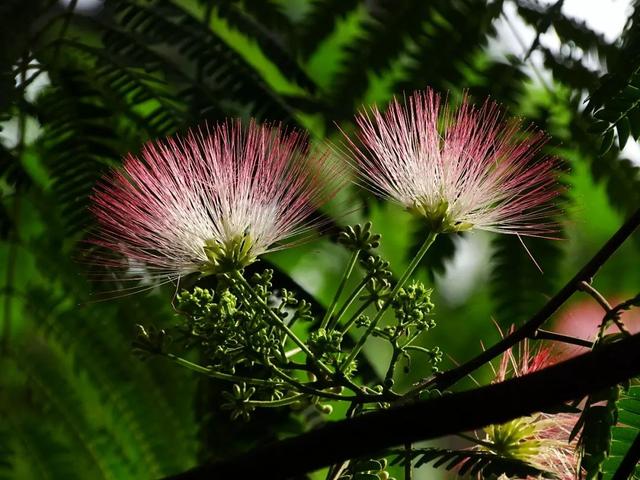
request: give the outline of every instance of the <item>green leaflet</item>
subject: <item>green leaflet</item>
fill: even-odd
[[[496,478],[503,474],[509,477],[524,478],[528,476],[546,478],[554,478],[552,475],[522,461],[499,456],[493,453],[479,450],[455,450],[430,447],[413,449],[410,456],[415,468],[418,469],[422,466],[431,464],[434,468],[442,468],[456,472],[458,476],[469,478]],[[407,460],[406,452],[401,451],[393,451],[394,457],[390,465],[403,465]]]
[[[618,411],[618,423],[611,430],[611,445],[609,455],[602,465],[603,480],[608,480],[612,479],[618,467],[635,439],[640,432],[640,385],[632,385],[626,392],[622,393],[616,404]],[[640,478],[640,466],[637,466],[633,477],[635,479]]]

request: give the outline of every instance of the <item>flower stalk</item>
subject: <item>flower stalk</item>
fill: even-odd
[[[401,288],[403,288],[437,237],[437,232],[430,232],[423,243],[416,255],[412,260],[397,283],[387,299],[375,315],[364,334],[359,338],[354,347],[350,353],[340,366],[342,372],[355,359],[362,349],[367,339],[375,329],[382,317],[394,300]]]
[[[195,372],[217,379],[229,382],[244,383],[252,385],[256,385],[272,387],[278,384],[276,382],[255,378],[235,375],[219,372],[211,368],[203,366],[171,353],[166,353],[165,356],[177,364]]]
[[[327,328],[331,320],[340,298],[348,280],[352,273],[354,268],[357,263],[360,252],[360,250],[358,249],[353,251],[349,261],[343,273],[341,280],[332,300],[321,322],[320,328]]]
[[[244,277],[239,271],[233,271],[232,275],[264,310],[275,326],[283,331],[301,350],[310,359],[323,371],[328,374],[333,374],[332,370],[329,368],[309,350],[308,346],[297,336],[269,306]]]
[[[338,311],[333,318],[333,319],[328,326],[329,330],[335,329],[338,325],[341,319],[345,313],[361,293],[364,288],[369,280],[370,276],[365,276],[352,292]]]

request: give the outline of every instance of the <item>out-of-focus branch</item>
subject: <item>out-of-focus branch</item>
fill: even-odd
[[[503,382],[430,400],[421,401],[371,413],[331,424],[303,435],[261,447],[235,458],[215,464],[199,467],[169,478],[173,480],[192,480],[204,478],[254,478],[285,479],[351,458],[374,453],[403,443],[437,438],[446,435],[477,429],[552,408],[562,403],[608,387],[640,374],[640,333],[540,371]]]

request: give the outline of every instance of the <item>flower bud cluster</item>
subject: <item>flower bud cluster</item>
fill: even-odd
[[[399,326],[407,326],[412,325],[420,331],[432,329],[435,325],[435,320],[427,315],[433,310],[434,305],[431,301],[431,296],[432,290],[426,288],[421,282],[414,282],[407,287],[400,289],[394,301],[393,306]]]
[[[209,364],[220,371],[232,373],[241,365],[245,367],[272,362],[283,357],[282,346],[284,342],[283,331],[273,328],[267,317],[268,313],[262,305],[246,292],[244,287],[228,275],[221,277],[214,289],[195,288],[191,291],[183,291],[176,297],[176,307],[185,317],[185,325],[182,333],[188,345],[196,346],[202,350]],[[250,280],[251,287],[266,304],[274,298],[279,298],[279,303],[271,309],[285,322],[312,319],[310,304],[306,301],[297,299],[294,293],[283,288],[277,297],[272,289],[272,270],[265,270],[259,274],[255,274]]]
[[[177,345],[183,344],[184,350],[196,349],[202,354],[199,366],[168,351],[165,331],[140,328],[139,349],[148,353],[163,354],[188,367],[229,382],[231,389],[224,394],[225,401],[223,408],[230,411],[232,419],[248,419],[257,407],[289,405],[296,410],[312,406],[321,413],[328,413],[333,407],[326,402],[341,397],[352,399],[364,396],[363,403],[385,409],[389,403],[389,396],[395,395],[393,373],[398,362],[409,365],[414,352],[435,369],[442,355],[438,348],[431,349],[415,344],[419,335],[433,327],[431,291],[422,284],[415,282],[397,290],[392,297],[394,279],[389,263],[373,250],[379,246],[380,235],[373,233],[369,224],[345,228],[339,238],[353,252],[350,270],[359,264],[361,279],[351,294],[338,296],[329,321],[324,325],[313,314],[310,302],[300,298],[291,290],[273,288],[273,270],[266,269],[247,278],[240,272],[216,272],[213,288],[196,287],[189,291],[183,291],[176,296],[174,307],[185,319],[175,335]],[[393,315],[389,321],[373,328],[370,334],[389,342],[394,350],[388,375],[383,384],[375,385],[359,384],[356,376],[360,359],[349,357],[353,347],[351,327],[371,327],[370,314],[388,306]],[[304,337],[298,337],[303,325],[310,329]],[[346,387],[351,393],[341,393]]]
[[[375,234],[371,232],[371,222],[368,222],[363,225],[357,224],[353,226],[347,226],[338,234],[338,241],[348,248],[352,250],[368,251],[377,248],[380,242],[381,236],[380,234]]]

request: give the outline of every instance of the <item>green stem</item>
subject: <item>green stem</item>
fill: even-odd
[[[349,401],[354,401],[360,403],[371,401],[379,400],[379,398],[371,396],[366,396],[359,394],[355,396],[348,396],[317,389],[304,384],[296,380],[274,365],[268,364],[269,368],[271,368],[275,375],[281,378],[285,382],[299,391],[309,395],[311,395],[327,399]]]
[[[228,374],[216,371],[209,367],[206,367],[192,362],[183,358],[170,353],[165,354],[165,356],[176,363],[193,371],[204,374],[213,378],[231,382],[272,387],[274,386],[274,382],[265,380]]]
[[[394,287],[388,299],[383,305],[374,318],[365,332],[360,338],[349,355],[342,364],[340,368],[342,370],[354,360],[360,352],[369,336],[375,329],[377,325],[388,308],[391,305],[399,291],[406,283],[426,253],[437,237],[437,233],[430,232],[418,252]]]
[[[403,349],[406,347],[410,347],[413,342],[423,333],[424,333],[424,329],[423,331],[416,331],[406,342],[402,347]]]
[[[292,404],[305,397],[305,394],[300,393],[286,397],[281,399],[268,401],[264,400],[250,400],[243,402],[247,405],[263,408],[272,408],[284,406]]]
[[[490,442],[485,441],[462,433],[458,433],[454,435],[456,436],[466,440],[470,442],[484,447],[493,452],[496,447],[496,445]]]
[[[374,301],[373,299],[362,304],[350,319],[345,325],[342,332],[342,336],[346,335],[349,330],[355,323],[360,316]]]
[[[291,350],[287,351],[286,351],[284,355],[286,359],[288,359],[294,356],[302,351],[300,348],[297,347]]]
[[[332,301],[330,305],[327,309],[325,315],[320,324],[320,328],[326,328],[328,325],[334,312],[341,295],[346,285],[346,283],[352,272],[357,262],[360,251],[359,249],[353,252],[346,269],[343,274],[342,278]]]
[[[412,350],[419,351],[428,355],[432,355],[431,351],[423,347],[415,345],[405,345],[404,347],[403,345],[403,350]]]
[[[395,373],[396,365],[402,352],[397,343],[397,341],[394,341],[392,347],[393,345],[393,350],[392,357],[389,364],[385,377],[384,382],[384,391],[388,391],[392,388],[393,378]]]
[[[328,367],[311,352],[307,346],[283,321],[278,315],[276,315],[266,302],[257,293],[242,275],[241,272],[234,272],[234,276],[245,288],[260,305],[273,321],[275,326],[283,330],[302,351],[325,372],[329,374],[333,373]]]
[[[368,395],[364,389],[364,388],[358,385],[350,379],[345,375],[340,372],[336,372],[335,376],[338,377],[337,381],[344,386],[348,388],[358,394],[363,395]]]
[[[329,327],[330,331],[337,327],[341,318],[347,310],[360,294],[365,287],[370,278],[368,274],[353,291],[347,299],[344,304],[337,313],[330,323]]]

